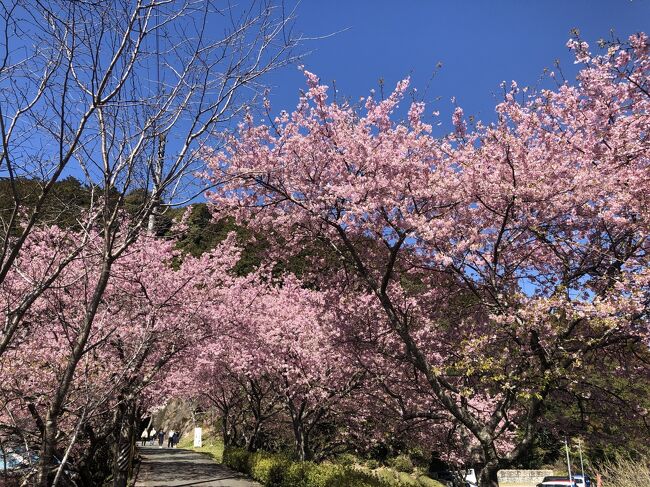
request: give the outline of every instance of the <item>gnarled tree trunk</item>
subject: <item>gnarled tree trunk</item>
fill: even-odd
[[[135,403],[133,399],[128,399],[119,405],[120,410],[118,415],[119,419],[115,428],[115,440],[113,462],[113,487],[126,487],[128,480],[132,460],[134,432],[135,408]]]

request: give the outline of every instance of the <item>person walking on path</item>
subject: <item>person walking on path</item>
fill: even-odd
[[[168,448],[172,448],[174,445],[173,440],[175,432],[172,430],[171,429],[168,433],[168,439],[167,446]]]
[[[141,434],[141,445],[145,447],[148,439],[148,432],[146,428],[145,428]]]
[[[150,443],[149,443],[152,447],[154,444],[154,442],[157,436],[156,435],[156,430],[152,427],[150,431],[149,432],[149,439]]]
[[[158,433],[158,438],[159,448],[163,448],[164,437],[165,435],[163,430],[161,429]]]
[[[180,433],[177,431],[173,433],[172,440],[172,447],[176,447],[179,441]]]

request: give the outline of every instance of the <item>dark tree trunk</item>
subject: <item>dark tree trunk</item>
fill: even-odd
[[[253,428],[249,437],[247,441],[246,448],[248,451],[253,452],[257,450],[259,433],[260,433],[260,422],[256,420]]]
[[[38,478],[37,483],[39,487],[48,487],[50,483],[50,477],[52,465],[54,464],[54,457],[56,446],[56,441],[58,430],[57,415],[49,412],[48,413],[45,423],[38,465]]]
[[[311,450],[309,443],[309,436],[305,428],[300,419],[295,419],[293,422],[294,435],[295,441],[296,455],[300,461],[309,461],[313,460],[313,453]]]
[[[222,431],[224,447],[232,446],[232,441],[230,433],[230,427],[228,419],[228,412],[223,412],[222,418],[221,423],[222,421]]]
[[[481,470],[479,474],[478,481],[479,487],[499,487],[497,477],[497,473],[499,469],[498,463],[487,463]]]
[[[112,465],[112,456],[113,450],[110,445],[112,443],[106,439],[113,433],[113,426],[109,428],[109,424],[113,424],[115,413],[112,418],[106,420],[106,424],[97,432],[87,423],[84,427],[84,435],[87,439],[89,443],[78,459],[79,472],[81,480],[81,485],[94,485],[99,484],[100,479],[108,478]]]
[[[113,458],[113,487],[126,487],[128,481],[133,455],[134,422],[135,418],[135,405],[133,399],[120,404],[119,418],[116,425],[115,446]]]

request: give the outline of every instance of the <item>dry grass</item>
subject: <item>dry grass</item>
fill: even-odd
[[[633,459],[629,457],[619,457],[607,463],[601,467],[604,487],[631,487],[650,486],[650,457],[642,457],[639,459]]]

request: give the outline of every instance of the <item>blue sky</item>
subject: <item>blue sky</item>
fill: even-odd
[[[306,53],[302,61],[307,69],[319,75],[324,83],[330,85],[334,79],[340,96],[356,101],[378,85],[379,78],[385,79],[385,91],[389,92],[401,78],[410,76],[420,98],[428,102],[427,115],[439,110],[442,126],[434,130],[434,135],[444,135],[451,129],[452,96],[466,113],[487,122],[494,120],[494,107],[499,100],[500,82],[515,80],[522,86],[539,86],[545,68],[552,68],[557,58],[568,78],[575,76],[576,67],[566,45],[571,28],[579,28],[583,38],[596,48],[596,39],[609,37],[611,29],[621,39],[641,30],[650,31],[650,0],[538,0],[534,1],[498,0],[437,1],[425,0],[284,0],[288,11],[297,1],[295,32],[315,39],[304,41],[299,50]],[[270,87],[273,113],[296,107],[300,90],[305,87],[304,77],[294,65],[272,72],[263,82]],[[80,176],[78,169],[70,166],[65,173]],[[213,25],[213,34],[219,35],[220,25]],[[173,145],[169,145],[167,153],[173,153]],[[241,6],[248,5],[248,0],[242,0]]]
[[[308,36],[320,36],[343,30],[332,37],[306,42],[303,49],[312,52],[303,59],[305,67],[319,75],[326,85],[335,79],[338,92],[355,100],[377,86],[378,79],[384,77],[387,89],[392,89],[399,79],[411,74],[412,83],[430,104],[430,111],[439,109],[447,126],[451,109],[450,97],[454,96],[467,115],[472,114],[485,121],[492,120],[500,81],[516,80],[521,85],[537,86],[545,67],[553,68],[554,59],[559,59],[566,75],[573,77],[576,68],[565,44],[573,27],[580,29],[581,36],[595,48],[597,39],[609,37],[611,28],[620,39],[641,30],[650,31],[650,0],[507,1],[357,0],[303,0],[298,7],[297,30]],[[295,69],[289,68],[275,73],[268,80],[272,88],[273,111],[293,108],[297,102],[298,90],[304,87],[304,77]],[[444,65],[431,80],[432,73],[439,61]]]

